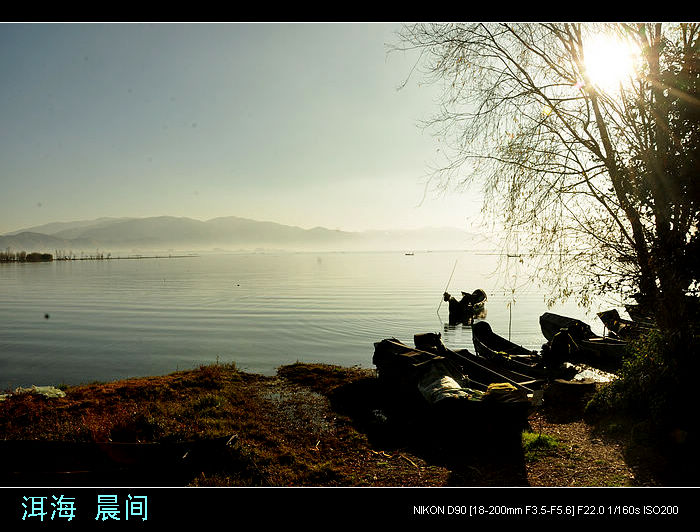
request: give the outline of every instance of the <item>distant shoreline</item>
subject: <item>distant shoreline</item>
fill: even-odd
[[[64,258],[57,258],[56,261],[88,260],[120,260],[147,259],[170,258],[195,258],[200,256],[192,253],[188,255],[151,255],[147,256],[137,255],[131,256],[103,257],[104,258],[96,257],[86,257]]]
[[[54,258],[52,254],[31,252],[33,253],[21,252],[14,253],[8,252],[0,253],[0,263],[24,263],[64,261],[99,260],[120,260],[174,258],[190,258],[200,256],[195,254],[181,255],[152,255],[114,256],[101,254],[77,257],[78,256],[64,256]]]

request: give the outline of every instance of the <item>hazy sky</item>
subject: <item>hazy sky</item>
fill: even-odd
[[[395,90],[410,71],[414,57],[386,53],[385,43],[395,42],[399,24],[86,24],[0,24],[0,159],[2,206],[0,213],[0,233],[49,222],[88,219],[103,216],[185,216],[203,220],[223,216],[238,216],[306,227],[322,226],[347,230],[451,225],[469,229],[478,216],[478,201],[472,196],[454,194],[440,199],[429,193],[422,205],[425,178],[438,156],[438,143],[417,124],[436,110],[438,89],[413,79],[405,89]]]

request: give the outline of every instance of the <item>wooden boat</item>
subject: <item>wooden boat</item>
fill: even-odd
[[[636,337],[652,329],[651,324],[641,321],[626,320],[620,317],[619,313],[616,309],[613,309],[596,314],[607,329],[616,337],[622,339],[628,339]]]
[[[451,353],[444,352],[440,354],[409,346],[393,338],[374,343],[373,363],[377,366],[379,380],[384,390],[386,412],[396,425],[410,428],[412,437],[438,444],[441,451],[448,456],[453,452],[459,457],[469,447],[480,446],[492,450],[504,445],[520,445],[522,431],[527,425],[527,419],[535,398],[539,401],[542,394],[528,394],[523,386],[518,387],[501,378],[490,384],[480,383],[463,374],[461,365],[457,363]]]
[[[123,482],[130,485],[142,484],[161,485],[182,485],[192,479],[187,475],[192,472],[205,470],[209,466],[220,467],[227,458],[227,454],[234,443],[235,437],[226,437],[213,439],[160,443],[78,442],[35,440],[0,440],[0,485],[50,485],[54,484],[77,485],[108,485],[115,482]]]
[[[564,329],[577,339],[582,339],[591,338],[596,336],[591,329],[589,325],[577,319],[546,312],[539,317],[541,331],[547,340],[551,341],[555,334]]]
[[[629,315],[632,321],[636,323],[646,324],[648,326],[654,323],[654,318],[650,314],[650,313],[644,310],[637,304],[625,304],[625,309]]]
[[[413,390],[425,375],[436,368],[438,372],[433,371],[433,375],[447,376],[468,392],[469,399],[479,400],[491,384],[507,383],[526,394],[534,391],[526,385],[539,382],[528,376],[516,376],[511,372],[498,372],[473,359],[474,355],[450,350],[442,345],[442,349],[437,348],[429,350],[409,346],[394,338],[375,343],[373,362],[377,367],[380,379],[404,390]],[[464,373],[466,368],[470,373]],[[472,375],[478,375],[479,379]]]
[[[550,344],[557,333],[566,332],[570,345],[570,354],[572,361],[581,361],[602,369],[613,369],[619,367],[627,348],[627,342],[619,339],[598,336],[591,330],[590,326],[579,320],[551,313],[544,313],[539,319],[542,332]]]
[[[443,292],[443,301],[449,302],[449,324],[454,325],[461,323],[471,325],[475,319],[485,317],[486,313],[485,309],[485,305],[487,298],[485,291],[481,289],[477,289],[472,293],[461,291],[462,297],[459,301],[448,292]]]
[[[468,349],[460,349],[455,351],[447,350],[449,358],[461,364],[465,371],[467,371],[470,379],[474,379],[478,382],[488,384],[503,382],[507,382],[525,390],[529,393],[533,393],[541,389],[547,382],[544,376],[523,373],[503,366],[497,361],[490,360],[470,352]]]
[[[504,367],[522,373],[543,376],[547,374],[542,357],[535,350],[529,350],[494,333],[489,323],[481,321],[472,325],[472,337],[476,354],[486,359],[494,361]]]
[[[470,390],[484,392],[493,387],[508,385],[520,391],[527,399],[528,409],[539,405],[552,386],[561,393],[549,399],[557,402],[568,401],[567,396],[578,397],[582,391],[590,392],[595,386],[594,380],[586,379],[573,380],[574,375],[579,372],[576,367],[562,367],[561,372],[548,375],[547,378],[524,374],[504,367],[498,362],[473,353],[466,349],[452,350],[443,345],[440,333],[426,333],[414,335],[415,348],[410,347],[395,339],[389,339],[376,343],[373,361],[377,365],[379,376],[387,384],[400,385],[393,388],[416,395],[421,376],[428,375],[429,369],[437,364],[444,364],[441,369],[433,373],[431,377],[435,383],[435,375],[452,375],[454,380]],[[455,397],[453,385],[443,397]],[[473,397],[469,404],[479,404],[479,397]],[[423,387],[421,392],[426,400],[434,396],[425,396]],[[454,404],[460,401],[444,401]],[[472,406],[470,412],[476,412]],[[433,405],[440,404],[434,400]]]
[[[427,351],[441,355],[460,367],[463,373],[469,376],[469,380],[477,383],[482,388],[494,383],[507,382],[531,394],[540,389],[546,382],[542,375],[535,375],[531,372],[524,373],[520,368],[513,369],[505,366],[497,360],[491,360],[472,353],[468,349],[452,350],[448,348],[443,344],[439,333],[415,334],[414,341],[416,346]]]
[[[378,375],[380,379],[400,393],[405,392],[411,393],[416,391],[419,382],[428,372],[437,368],[440,374],[455,382],[461,388],[464,380],[464,376],[460,367],[443,356],[439,354],[411,347],[394,338],[389,338],[376,343],[372,361],[377,368]]]

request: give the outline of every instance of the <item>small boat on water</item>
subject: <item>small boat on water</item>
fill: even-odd
[[[566,339],[569,345],[569,351],[568,356],[574,361],[580,361],[602,369],[618,368],[627,349],[627,342],[619,339],[598,336],[591,330],[590,326],[580,320],[547,312],[541,315],[539,319],[542,332],[549,344],[553,345],[555,336],[562,332],[566,333]],[[559,357],[567,357],[560,354]]]
[[[471,325],[475,319],[485,317],[486,313],[485,309],[485,305],[487,298],[485,291],[481,289],[477,289],[472,293],[461,291],[462,297],[459,301],[448,292],[443,292],[443,301],[449,302],[449,324],[454,325],[461,323]]]

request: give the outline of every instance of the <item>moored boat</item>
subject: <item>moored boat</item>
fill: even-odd
[[[579,339],[591,338],[596,336],[591,329],[589,325],[577,319],[552,313],[546,312],[539,317],[541,331],[547,340],[551,341],[555,334],[564,329]]]
[[[489,323],[481,320],[472,326],[472,336],[475,350],[477,354],[486,359],[494,361],[506,368],[524,373],[543,376],[547,374],[542,357],[535,350],[529,350],[522,346],[514,343],[494,333]]]
[[[547,381],[542,375],[538,375],[528,374],[505,367],[497,361],[490,360],[475,354],[466,349],[461,349],[453,351],[449,350],[447,352],[452,359],[461,363],[472,379],[476,379],[478,382],[487,383],[508,382],[527,391],[533,395],[545,385]]]
[[[633,322],[651,325],[654,321],[653,317],[652,317],[650,312],[643,310],[639,304],[625,304],[625,309]]]
[[[439,333],[415,334],[414,343],[418,348],[441,355],[460,367],[463,372],[469,377],[470,381],[476,382],[481,388],[485,388],[488,384],[507,382],[523,390],[532,395],[543,386],[546,381],[542,375],[535,375],[531,372],[524,372],[509,368],[498,362],[472,353],[467,349],[451,350],[443,344]]]
[[[616,309],[613,309],[596,314],[609,332],[621,339],[628,339],[636,337],[644,333],[649,331],[652,327],[650,323],[628,320],[621,318],[619,313]]]
[[[573,362],[580,361],[601,369],[614,369],[620,366],[628,345],[626,341],[619,339],[598,336],[591,330],[590,326],[580,320],[551,313],[544,313],[539,319],[542,332],[551,347],[556,336],[563,332],[568,348],[568,352],[565,356],[559,352],[558,357],[569,357]]]
[[[475,401],[483,401],[491,384],[507,384],[513,387],[513,396],[527,401],[528,392],[532,395],[533,390],[517,380],[472,361],[468,355],[447,349],[440,341],[441,348],[432,348],[424,343],[419,344],[426,349],[411,347],[394,338],[375,343],[373,363],[377,366],[379,377],[396,390],[413,393],[417,388],[429,403],[435,404],[444,399],[461,399]],[[472,376],[477,374],[476,369],[480,371],[478,380]],[[531,377],[526,376],[524,380],[532,381]],[[438,388],[442,388],[443,393],[437,393]],[[431,390],[427,395],[426,390]]]
[[[414,436],[438,444],[442,452],[462,454],[466,448],[477,447],[491,449],[520,445],[522,429],[526,428],[533,397],[523,387],[519,387],[502,378],[489,384],[479,383],[464,373],[461,366],[450,353],[444,352],[440,354],[407,345],[394,338],[389,338],[376,343],[373,358],[384,393],[389,419],[401,426],[402,420],[408,420],[406,427],[412,428]]]

